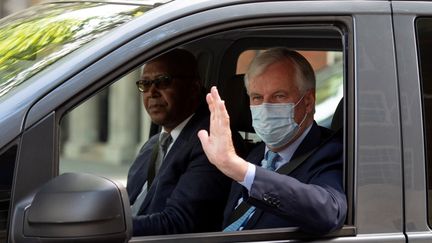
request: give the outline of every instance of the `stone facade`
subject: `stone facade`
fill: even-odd
[[[26,8],[30,6],[38,3],[42,1],[43,0],[0,0],[0,17],[4,17],[8,15],[18,11]]]

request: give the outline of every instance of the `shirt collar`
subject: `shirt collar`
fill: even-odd
[[[172,138],[172,141],[170,146],[169,146],[170,148],[173,143],[174,145],[174,143],[180,134],[183,129],[195,113],[194,113],[191,115],[178,125],[172,130],[170,134]],[[162,130],[159,136],[159,141],[161,137],[163,132],[167,132],[163,126],[162,129]]]

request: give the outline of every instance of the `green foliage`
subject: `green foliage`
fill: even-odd
[[[142,14],[149,9],[145,7],[129,6],[122,8],[127,10],[123,12],[113,11],[107,14],[103,12],[108,7],[115,10],[119,6],[91,3],[83,3],[79,4],[54,4],[42,5],[29,10],[13,18],[2,24],[0,21],[0,97],[38,72],[44,69],[56,61],[87,43],[99,37],[109,30]]]
[[[71,39],[74,33],[78,30],[80,25],[82,25],[82,21],[70,19],[59,21],[54,21],[52,17],[51,19],[40,19],[36,21],[31,21],[8,26],[1,31],[0,38],[0,71],[6,71],[18,63],[25,60],[35,60],[38,54],[50,47],[50,45],[56,45],[61,44]],[[13,70],[9,70],[9,77],[14,74]],[[18,71],[18,67],[13,69]]]

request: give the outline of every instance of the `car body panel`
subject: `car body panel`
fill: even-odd
[[[427,212],[427,202],[431,203],[427,197],[426,162],[426,152],[424,146],[417,146],[420,144],[425,144],[426,140],[424,133],[425,129],[422,119],[416,119],[422,117],[422,96],[421,98],[422,89],[420,79],[419,63],[417,52],[418,50],[415,24],[418,17],[432,17],[432,2],[419,2],[411,3],[396,1],[393,4],[395,37],[398,62],[398,70],[401,108],[404,164],[403,163],[404,174],[406,234],[410,242],[429,242],[432,235],[431,229],[428,225],[427,214],[421,212]]]
[[[390,15],[356,15],[354,20],[356,29],[354,42],[355,50],[355,83],[354,87],[356,128],[355,129],[356,178],[357,212],[358,233],[379,233],[378,228],[385,228],[387,232],[403,232],[402,214],[403,210],[402,200],[401,159],[401,150],[397,80],[395,69],[395,58],[392,28],[392,21]],[[373,26],[380,30],[371,35],[369,26]],[[389,201],[393,201],[391,205],[387,205]]]
[[[37,103],[29,113],[26,126],[29,127],[40,119],[45,114],[54,109],[64,101],[65,97],[73,97],[76,93],[85,89],[89,83],[94,82],[103,77],[110,70],[116,70],[135,54],[149,50],[157,43],[172,39],[193,29],[203,28],[204,24],[209,26],[253,18],[262,18],[276,16],[302,16],[338,14],[348,14],[356,9],[354,20],[356,32],[354,43],[355,43],[357,69],[354,95],[359,103],[366,102],[373,97],[378,97],[382,110],[383,114],[377,114],[374,110],[372,115],[378,115],[382,118],[381,125],[387,127],[384,137],[392,136],[393,139],[382,141],[380,146],[387,149],[383,153],[390,153],[388,158],[399,158],[395,161],[377,161],[384,163],[391,163],[391,170],[383,170],[381,177],[375,178],[374,189],[380,184],[383,195],[392,195],[394,204],[388,217],[382,218],[382,221],[375,221],[381,229],[385,228],[386,232],[402,232],[402,221],[400,217],[402,210],[402,192],[400,188],[401,180],[394,179],[389,182],[388,178],[400,178],[401,171],[397,169],[400,162],[399,148],[398,125],[393,123],[392,116],[397,116],[398,109],[387,105],[397,102],[395,71],[395,64],[387,60],[394,60],[393,47],[389,44],[387,49],[383,50],[381,45],[374,44],[380,50],[370,51],[369,45],[376,43],[392,43],[391,34],[387,32],[384,37],[365,33],[371,23],[378,29],[385,31],[391,30],[391,18],[380,14],[390,13],[390,5],[382,2],[373,2],[374,7],[362,10],[365,3],[347,3],[333,2],[324,7],[321,2],[295,2],[267,3],[244,4],[210,10],[183,18],[169,23],[151,31],[139,37],[125,46],[116,50],[93,65],[86,71],[79,74],[58,88],[59,92],[55,91]],[[371,200],[376,192],[372,192],[367,189],[371,187],[368,178],[370,161],[362,157],[356,158],[358,171],[357,178],[363,182],[357,189],[357,210],[356,215],[362,215],[357,219],[359,233],[375,233],[376,226],[370,224],[369,217],[375,217],[376,212],[388,207],[378,202],[372,207]],[[383,132],[368,124],[370,121],[359,122],[357,129],[359,150],[353,153],[358,154],[367,153],[374,149],[369,146],[372,141],[376,143],[375,134]],[[353,116],[361,118],[368,117],[368,110],[357,111]],[[384,72],[371,73],[370,68],[379,63]],[[69,87],[68,83],[74,83],[75,90]],[[376,80],[381,80],[381,87],[377,85]],[[147,22],[145,17],[136,20]],[[207,20],[199,22],[201,18]],[[388,72],[394,76],[387,76]],[[234,11],[237,15],[231,16]],[[378,211],[369,211],[374,208]],[[368,133],[374,135],[368,137]],[[383,197],[383,201],[389,199]],[[398,225],[393,224],[400,221]],[[122,31],[119,27],[118,31]]]
[[[416,40],[414,22],[417,16],[432,15],[432,2],[381,1],[204,1],[176,1],[160,6],[116,29],[62,59],[47,69],[35,75],[27,85],[18,88],[0,99],[0,148],[23,134],[16,175],[15,192],[12,203],[13,209],[32,194],[38,187],[58,174],[59,121],[66,112],[143,62],[173,47],[217,33],[234,29],[255,26],[279,26],[303,28],[314,26],[333,27],[341,31],[345,63],[345,131],[346,185],[350,208],[348,226],[338,233],[317,239],[321,242],[407,242],[406,235],[411,242],[429,242],[432,237],[432,233],[427,224],[427,208],[424,147],[417,144],[424,144],[420,81],[414,78],[419,76],[416,52]],[[183,242],[210,242],[251,240],[294,242],[295,233],[285,230],[272,229],[260,231],[229,233],[222,232],[133,238],[130,242],[155,242],[176,240]],[[206,74],[207,85],[216,84],[224,75],[215,71],[222,69],[223,54],[212,59],[215,69]],[[33,173],[39,175],[31,179],[31,187],[17,178],[29,177]],[[227,51],[232,42],[218,44],[214,49]],[[33,168],[32,164],[39,164],[39,168]],[[34,148],[42,144],[40,151]]]

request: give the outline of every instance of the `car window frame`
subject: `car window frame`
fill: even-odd
[[[258,230],[251,230],[240,232],[231,233],[221,232],[217,232],[211,233],[211,232],[191,234],[184,234],[160,236],[155,236],[133,237],[130,242],[135,242],[170,241],[174,239],[181,239],[183,238],[188,241],[194,242],[200,242],[205,238],[206,241],[213,242],[220,242],[220,240],[236,241],[245,240],[256,240],[263,236],[262,240],[275,240],[291,238],[296,239],[312,239],[315,237],[298,231],[298,229],[290,227],[289,228]],[[73,107],[77,105],[75,102],[79,102],[91,96],[92,92],[108,85],[114,80],[118,80],[118,77],[109,79],[112,80],[103,86],[97,85],[91,88],[83,94],[74,98],[75,101],[68,104],[60,108],[57,112],[59,116]],[[325,236],[322,239],[337,237],[353,236],[356,235],[357,230],[353,223],[349,223],[340,230]],[[353,192],[353,187],[348,185],[353,185],[352,181],[347,183],[347,190]],[[352,170],[352,166],[349,166],[346,162],[345,169],[346,173]],[[327,20],[327,17],[318,17],[310,23],[319,22],[317,19]],[[341,17],[344,21],[351,22],[350,17]],[[179,43],[172,41],[169,46],[177,46]],[[152,55],[150,58],[142,60],[141,62],[137,62],[138,66],[143,62],[152,58]],[[351,215],[347,221],[348,222],[352,222],[353,217]],[[295,18],[294,23],[303,18]],[[218,33],[221,32],[217,30],[212,33]],[[353,213],[351,206],[349,213]],[[285,22],[279,20],[276,23]],[[181,42],[179,44],[189,43],[187,42]],[[347,175],[346,178],[354,178]],[[347,38],[348,34],[349,33],[345,33],[347,36],[342,38]],[[189,39],[197,39],[193,37]],[[345,68],[349,68],[347,64]],[[347,132],[347,128],[343,131]],[[353,201],[352,197],[349,201]],[[292,21],[292,18],[286,18],[289,19]],[[344,72],[349,72],[345,70]]]

